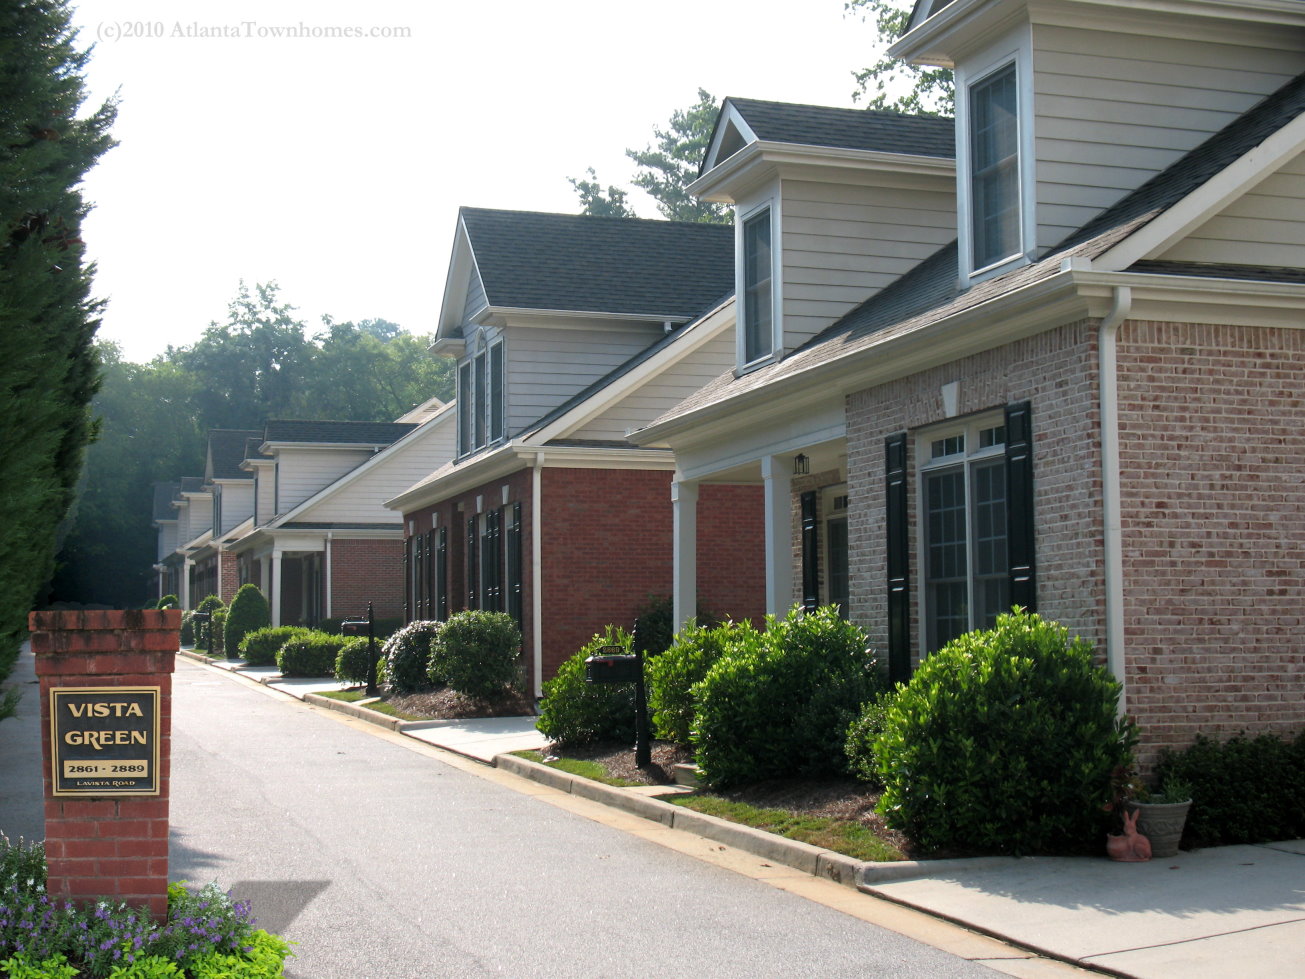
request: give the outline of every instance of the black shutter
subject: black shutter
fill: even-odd
[[[413,545],[412,538],[407,538],[404,543],[403,554],[404,605],[403,610],[405,622],[413,622],[413,601],[410,570],[410,552]]]
[[[507,610],[520,628],[522,623],[523,549],[522,545],[521,502],[513,502],[509,511],[509,520],[506,545],[507,563]]]
[[[477,571],[477,518],[473,515],[466,520],[466,607],[470,609],[478,608],[478,591],[479,587]]]
[[[428,620],[436,618],[436,545],[437,531],[433,529],[425,535],[425,546],[423,575],[424,581],[424,618]]]
[[[481,557],[483,590],[483,609],[491,611],[502,611],[502,556],[501,533],[501,510],[491,510],[485,514],[484,531],[481,539],[482,549]]]
[[[447,620],[448,616],[447,545],[447,527],[440,527],[437,532],[435,566],[436,592],[435,617],[441,621]]]
[[[1007,492],[1008,561],[1011,603],[1032,612],[1036,611],[1036,582],[1031,411],[1028,401],[1005,407],[1006,453],[1005,457]]]
[[[909,679],[911,670],[910,636],[908,503],[907,466],[907,434],[900,433],[888,437],[885,442],[886,476],[885,518],[887,536],[886,570],[888,587],[887,608],[889,678],[892,683],[904,682]]]
[[[803,599],[803,608],[808,611],[814,611],[819,605],[819,563],[817,493],[813,491],[802,492],[800,497],[801,511],[801,552]]]
[[[426,541],[425,535],[418,534],[412,539],[414,544],[413,567],[413,584],[415,617],[420,620],[428,619],[425,597]]]

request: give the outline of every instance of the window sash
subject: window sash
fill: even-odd
[[[1011,64],[970,88],[971,249],[974,269],[985,268],[1020,251],[1020,234],[1018,101],[1015,65]]]
[[[771,210],[767,209],[744,222],[743,233],[744,324],[744,362],[749,363],[771,353],[773,346]]]

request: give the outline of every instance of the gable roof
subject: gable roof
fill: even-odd
[[[961,289],[957,275],[957,243],[951,242],[782,360],[741,376],[722,375],[650,425],[653,429],[690,413],[867,350],[888,337],[910,334],[1007,294],[1037,285],[1061,272],[1064,259],[1074,257],[1096,258],[1106,253],[1305,113],[1305,74],[1301,74],[1075,232],[1040,260]],[[1195,275],[1222,274],[1201,263],[1167,263],[1167,271]],[[1156,262],[1134,265],[1130,271],[1155,271]],[[1295,275],[1281,281],[1300,281]]]
[[[362,446],[389,445],[418,426],[411,423],[385,423],[342,421],[274,420],[268,422],[263,434],[263,443],[335,444],[356,444]]]
[[[247,440],[261,436],[262,432],[255,430],[234,430],[214,429],[209,431],[209,479],[252,479],[252,473],[239,467],[245,456],[245,448]]]
[[[626,218],[613,218],[463,207],[459,212],[491,307],[638,315],[680,320],[691,319],[734,285],[732,226]]]
[[[731,97],[724,101],[736,108],[757,139],[767,141],[951,158],[955,156],[955,125],[951,118],[906,114],[885,110],[830,107],[774,102]]]

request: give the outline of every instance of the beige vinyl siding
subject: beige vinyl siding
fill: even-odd
[[[507,424],[509,436],[532,423],[623,363],[655,341],[662,334],[659,326],[651,323],[646,329],[573,329],[532,326],[509,328],[506,349]]]
[[[295,519],[308,522],[401,524],[401,515],[384,506],[384,501],[393,498],[427,477],[452,459],[456,431],[453,418],[451,413],[428,431],[416,432],[387,453],[365,472],[323,495],[319,501],[304,509]]]
[[[157,560],[161,561],[178,548],[177,533],[177,522],[173,520],[159,523]]]
[[[226,534],[252,515],[254,499],[253,480],[242,480],[240,481],[224,481],[221,488],[222,496],[222,526],[216,530],[218,534]]]
[[[1040,251],[1052,247],[1104,209],[1182,156],[1305,68],[1305,53],[1287,37],[1274,40],[1278,47],[1126,34],[1035,24],[1033,61],[1037,198],[1037,244]]]
[[[372,452],[364,450],[320,448],[309,449],[283,448],[277,452],[278,482],[278,513],[286,513],[372,456]]]
[[[573,432],[566,434],[568,438],[604,440],[625,439],[627,431],[644,426],[699,390],[706,384],[734,367],[736,355],[734,329],[730,327],[692,353],[628,393],[615,404]]]
[[[275,516],[274,503],[275,475],[273,466],[269,464],[259,464],[256,469],[256,498],[255,502],[256,510],[254,523],[257,527],[266,524]]]
[[[1208,221],[1187,238],[1159,257],[1165,260],[1224,263],[1276,267],[1305,267],[1305,156],[1298,156],[1273,175],[1265,179],[1250,193],[1231,203],[1225,210]]]
[[[478,272],[474,268],[469,277],[467,296],[463,312],[462,323],[470,323],[474,316],[484,308],[488,302],[485,290]]]
[[[956,236],[956,216],[952,191],[856,186],[786,179],[782,184],[782,281],[785,348],[793,349],[880,290]]]

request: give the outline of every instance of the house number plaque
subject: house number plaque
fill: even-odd
[[[54,796],[125,796],[158,795],[160,687],[67,687],[50,689],[52,787]]]

